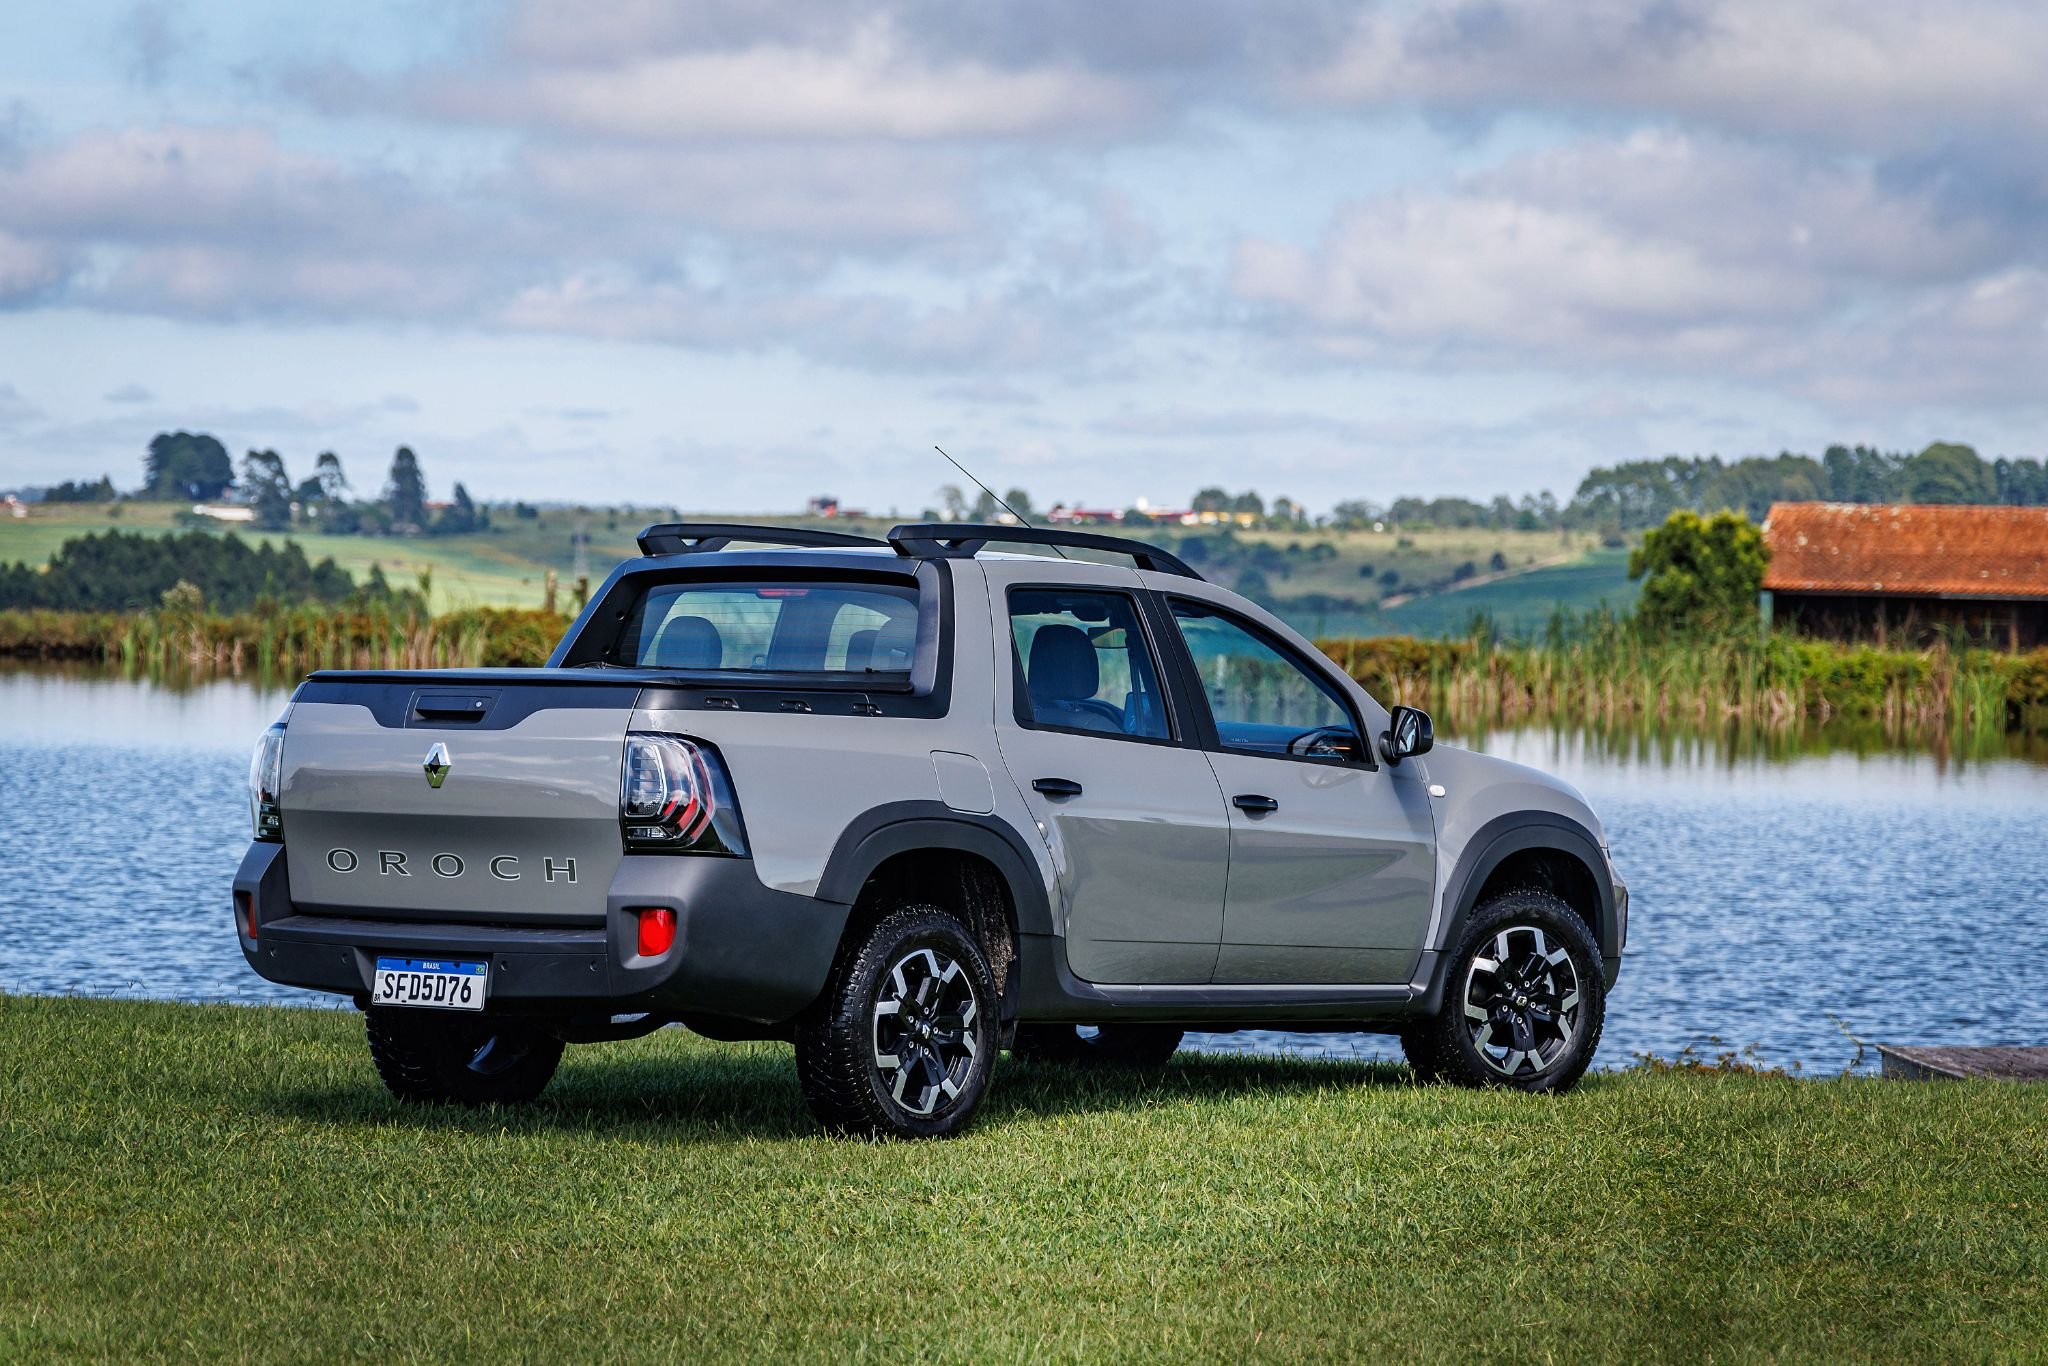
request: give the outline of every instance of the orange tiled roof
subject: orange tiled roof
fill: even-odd
[[[1946,505],[1871,505],[1809,502],[1774,504],[1763,528],[1773,555],[1762,586],[1773,591],[2021,598],[2048,598],[2048,508]]]

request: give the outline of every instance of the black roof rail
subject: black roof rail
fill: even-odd
[[[914,523],[895,526],[886,537],[900,555],[923,558],[972,557],[990,542],[1075,547],[1131,556],[1138,568],[1199,580],[1203,577],[1175,555],[1156,546],[1132,538],[1069,530],[992,524],[952,523]]]
[[[650,525],[638,535],[637,542],[643,555],[685,554],[720,550],[735,540],[764,544],[809,547],[880,547],[886,543],[876,538],[856,534],[806,528],[711,522],[682,522]]]

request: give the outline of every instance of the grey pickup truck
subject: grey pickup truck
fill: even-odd
[[[1279,620],[1151,544],[1089,533],[968,524],[905,524],[882,540],[800,529],[688,522],[648,528],[540,669],[313,673],[257,745],[249,779],[254,840],[233,882],[234,919],[245,959],[269,981],[347,995],[364,1012],[374,1064],[398,1097],[476,1103],[529,1101],[550,1081],[566,1043],[627,1038],[676,1022],[717,1040],[790,1040],[808,1104],[834,1133],[912,1137],[951,1135],[972,1121],[1000,1051],[1073,1063],[1162,1064],[1189,1029],[1392,1032],[1422,1079],[1550,1092],[1573,1085],[1592,1060],[1627,935],[1626,898],[1597,819],[1571,787],[1531,769],[1434,742],[1424,712],[1383,706]]]

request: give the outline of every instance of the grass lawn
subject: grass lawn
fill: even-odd
[[[980,1125],[952,1144],[875,1146],[824,1140],[803,1112],[786,1048],[708,1044],[674,1029],[637,1043],[576,1049],[541,1104],[516,1113],[404,1109],[384,1097],[350,1013],[0,997],[0,1356],[580,1359],[1419,1357],[1545,1359],[2036,1356],[2048,1337],[2048,1088],[1639,1073],[1600,1076],[1556,1101],[1411,1087],[1400,1068],[1186,1056],[1158,1076],[1004,1064]]]

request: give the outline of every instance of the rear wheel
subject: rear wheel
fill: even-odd
[[[911,905],[889,913],[863,937],[843,948],[822,996],[800,1022],[795,1040],[799,1076],[809,1108],[830,1131],[846,1135],[909,1138],[949,1137],[971,1123],[986,1089],[997,1042],[997,992],[984,954],[959,919],[932,905]]]
[[[528,1102],[538,1096],[554,1075],[563,1053],[563,1042],[530,1023],[486,1017],[467,1017],[420,1010],[412,1011],[369,1010],[364,1021],[372,1058],[386,1087],[401,1100],[416,1102],[450,1102],[473,1106]]]
[[[1114,1023],[1091,1027],[1062,1024],[1019,1025],[1012,1051],[1014,1056],[1030,1060],[1075,1063],[1097,1063],[1146,1068],[1163,1066],[1179,1048],[1185,1033],[1179,1027],[1142,1023]]]
[[[1590,1064],[1604,1024],[1604,992],[1598,951],[1586,925],[1565,901],[1547,892],[1524,888],[1499,895],[1474,910],[1449,969],[1443,1006],[1438,1015],[1411,1023],[1401,1034],[1402,1045],[1420,1081],[1443,1080],[1474,1087],[1507,1087],[1532,1092],[1564,1092],[1576,1083]]]

